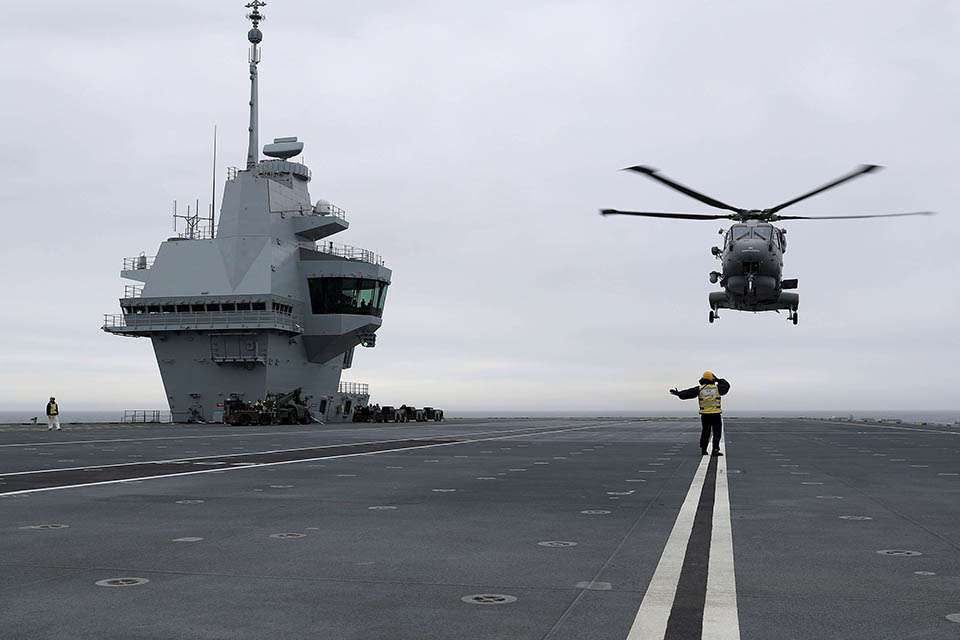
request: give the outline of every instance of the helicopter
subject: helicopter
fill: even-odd
[[[866,164],[835,180],[809,192],[768,209],[746,209],[735,207],[696,191],[662,175],[657,169],[640,165],[622,169],[645,175],[671,188],[710,206],[732,212],[728,214],[705,214],[627,211],[602,208],[601,215],[622,215],[689,220],[706,220],[729,219],[736,223],[728,229],[718,231],[724,238],[722,247],[714,246],[710,251],[722,263],[721,271],[712,271],[709,275],[710,283],[718,284],[723,290],[709,293],[709,323],[719,318],[719,309],[755,312],[787,310],[789,319],[795,326],[798,322],[799,294],[787,291],[798,288],[798,279],[782,279],[783,255],[786,251],[786,229],[777,227],[772,223],[789,220],[830,219],[852,219],[932,215],[930,211],[882,214],[826,216],[802,216],[780,215],[781,210],[860,176],[874,172],[882,168],[877,165]]]

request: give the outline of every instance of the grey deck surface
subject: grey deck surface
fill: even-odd
[[[22,472],[93,468],[186,459],[183,475],[44,491],[0,497],[0,638],[531,638],[626,638],[699,462],[698,420],[616,419],[456,420],[438,424],[272,427],[83,425],[49,433],[45,427],[0,427],[0,494],[23,486]],[[741,637],[747,639],[804,638],[959,638],[960,625],[945,618],[960,608],[960,428],[839,424],[819,421],[726,418],[727,458]],[[451,440],[439,446],[321,459],[316,448],[377,441],[415,439]],[[250,454],[311,447],[310,460],[261,467]],[[518,600],[500,605],[467,604],[460,598],[475,594],[505,594]],[[140,586],[100,587],[96,581],[126,577],[147,578]],[[918,550],[918,556],[879,555],[878,550]],[[576,547],[542,547],[544,541],[573,541]],[[252,466],[207,465],[220,457]],[[63,529],[29,528],[42,524],[67,524]],[[273,538],[278,533],[304,534],[295,538]]]

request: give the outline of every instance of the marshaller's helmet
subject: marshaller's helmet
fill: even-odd
[[[705,371],[702,376],[702,378],[713,381],[715,377],[713,373],[709,371]]]

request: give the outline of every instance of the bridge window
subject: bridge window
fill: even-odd
[[[350,314],[382,317],[388,283],[370,279],[358,278],[311,278],[308,280],[311,300],[311,309],[313,314]]]

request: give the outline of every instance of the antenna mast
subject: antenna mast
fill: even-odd
[[[258,93],[257,65],[260,61],[260,51],[258,46],[263,36],[257,25],[266,18],[259,11],[260,7],[265,6],[266,2],[259,0],[253,0],[244,6],[253,10],[245,16],[252,22],[253,27],[248,33],[248,39],[251,44],[249,55],[251,88],[250,109],[249,139],[247,163],[247,169],[254,168],[258,161]]]
[[[216,167],[217,145],[217,125],[215,125],[213,143],[213,159],[212,182],[212,196],[211,200],[209,222],[211,239],[215,237],[215,214],[216,192]]]

